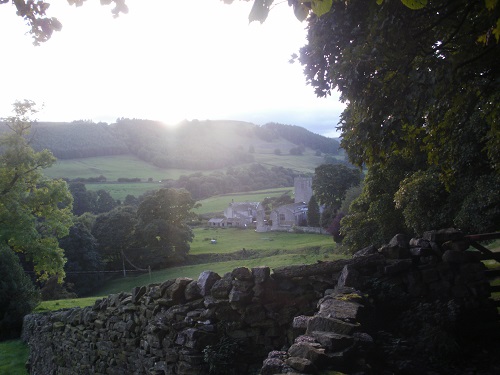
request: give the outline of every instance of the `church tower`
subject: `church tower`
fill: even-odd
[[[312,177],[295,177],[294,179],[295,203],[303,202],[307,204],[312,196],[313,195],[312,186]]]

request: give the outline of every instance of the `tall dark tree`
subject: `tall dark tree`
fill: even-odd
[[[155,252],[158,256],[158,261],[161,266],[172,261],[184,257],[190,249],[189,243],[193,238],[192,231],[186,222],[193,217],[192,209],[196,206],[196,202],[192,199],[190,193],[183,189],[161,189],[151,195],[146,196],[139,206],[137,211],[137,215],[139,220],[138,227],[138,235],[140,243],[146,247],[150,252]]]
[[[77,222],[70,230],[68,236],[60,239],[59,243],[60,247],[64,250],[67,261],[65,266],[66,276],[65,282],[73,284],[73,291],[79,296],[85,296],[97,288],[102,281],[99,279],[98,272],[103,269],[103,264],[98,250],[97,241],[86,226],[82,222]]]
[[[133,195],[129,194],[125,197],[125,198],[123,202],[124,205],[131,206],[138,206],[139,202],[139,199]]]
[[[115,208],[118,204],[106,190],[101,189],[96,192],[97,195],[95,213],[98,214],[108,212]]]
[[[308,203],[307,220],[307,222],[308,226],[313,227],[319,227],[320,225],[320,211],[319,206],[316,199],[314,195],[312,195]]]
[[[69,184],[69,189],[73,197],[74,202],[73,205],[73,213],[78,216],[82,215],[83,213],[87,212],[96,213],[96,195],[94,192],[87,190],[85,184],[81,182],[73,182]]]
[[[40,300],[40,295],[30,279],[25,273],[19,262],[18,256],[7,246],[0,243],[0,341],[14,338],[19,336],[21,331],[24,316],[33,310]]]
[[[363,189],[360,195],[351,203],[348,215],[342,219],[340,232],[344,235],[343,244],[353,252],[371,244],[380,245],[386,243],[397,233],[412,234],[405,225],[405,220],[401,208],[395,205],[394,196],[398,190],[400,181],[407,175],[418,169],[421,164],[414,159],[398,157],[393,157],[384,165],[377,164],[369,169],[367,174],[363,181]]]
[[[125,261],[126,252],[134,245],[135,232],[137,221],[135,208],[130,206],[118,207],[110,211],[100,215],[96,219],[92,231],[93,236],[96,238],[101,258],[105,262],[108,269],[121,269]]]
[[[337,243],[341,243],[344,237],[341,230],[341,222],[342,218],[346,215],[342,212],[339,212],[333,219],[329,227],[328,226],[328,231],[332,234],[333,240]]]

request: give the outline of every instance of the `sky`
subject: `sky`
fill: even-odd
[[[247,22],[252,2],[238,1],[228,5],[219,0],[126,0],[130,12],[113,19],[110,6],[101,6],[99,0],[87,0],[82,7],[69,6],[66,0],[47,0],[52,4],[46,13],[59,19],[63,26],[61,32],[55,32],[49,41],[35,48],[22,18],[17,16],[15,7],[10,4],[0,5],[0,49],[2,56],[0,75],[0,117],[11,116],[13,102],[29,98],[44,108],[37,114],[38,121],[58,121],[90,120],[111,123],[121,117],[155,120],[170,125],[186,120],[234,120],[247,121],[260,125],[270,122],[302,126],[316,133],[331,137],[339,136],[335,129],[344,106],[335,94],[327,98],[316,98],[313,88],[307,85],[300,63],[289,64],[289,60],[306,42],[306,24],[297,21],[286,2],[277,2],[265,23]]]

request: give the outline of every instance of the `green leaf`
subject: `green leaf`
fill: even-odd
[[[313,12],[319,17],[329,12],[332,6],[332,0],[312,0],[311,3],[311,7]]]
[[[271,4],[272,6],[273,0],[255,0],[250,13],[249,16],[249,22],[258,21],[262,23],[266,20],[269,13],[270,8]]]
[[[496,39],[497,43],[500,41],[500,18],[497,20],[496,27],[492,29],[494,30],[492,32]]]
[[[404,5],[413,10],[416,10],[424,8],[427,5],[428,1],[426,0],[401,0]]]
[[[304,21],[307,17],[309,13],[309,8],[303,4],[301,3],[296,3],[298,4],[294,4],[294,13],[296,17],[300,22]]]
[[[498,0],[485,0],[485,4],[487,9],[491,11],[492,10],[497,6],[498,2]]]
[[[376,0],[377,5],[382,5],[383,1],[384,0]]]

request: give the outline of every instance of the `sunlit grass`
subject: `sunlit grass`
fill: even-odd
[[[140,159],[133,155],[118,155],[114,156],[93,157],[64,160],[59,160],[51,167],[43,171],[48,177],[56,178],[61,178],[63,177],[73,179],[79,177],[87,178],[90,177],[96,177],[102,175],[106,177],[108,181],[116,181],[119,177],[132,178],[140,178],[144,181],[151,177],[155,181],[163,180],[167,178],[172,179],[176,179],[183,175],[190,174],[196,172],[192,170],[178,169],[165,169],[156,167]]]
[[[191,246],[190,254],[222,253],[234,252],[242,249],[263,250],[288,250],[288,251],[318,246],[327,248],[332,252],[335,246],[331,235],[291,233],[283,232],[273,232],[257,233],[254,229],[222,228],[195,228],[193,231],[195,236]],[[211,243],[212,239],[217,240],[216,244]]]
[[[42,312],[58,310],[65,308],[84,307],[93,305],[95,301],[98,297],[89,297],[85,298],[79,298],[58,300],[48,301],[43,301],[35,308],[34,312]]]

